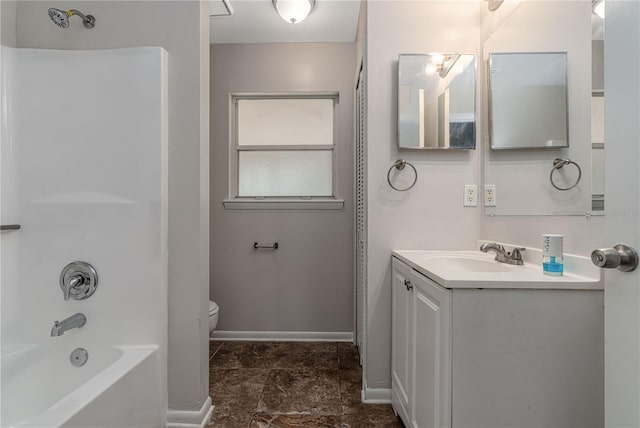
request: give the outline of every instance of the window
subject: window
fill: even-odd
[[[252,203],[269,202],[281,202],[292,203],[308,201],[321,202],[336,201],[334,163],[335,152],[334,135],[334,104],[338,98],[338,93],[305,94],[279,95],[232,95],[232,119],[234,134],[231,139],[232,150],[230,174],[232,199],[224,202],[226,208],[239,208],[239,206],[230,206],[229,202]]]

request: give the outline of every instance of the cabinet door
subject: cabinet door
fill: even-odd
[[[416,428],[431,428],[450,427],[451,411],[450,327],[451,321],[451,291],[439,286],[416,272],[412,280],[415,297],[413,301],[414,324],[412,340],[413,346],[413,383],[414,387],[411,408],[413,409],[411,425]]]
[[[412,316],[412,307],[413,295],[411,282],[412,270],[406,265],[393,257],[392,262],[393,267],[392,274],[392,404],[395,410],[408,426],[412,414],[410,409],[412,385],[411,334],[413,317]]]

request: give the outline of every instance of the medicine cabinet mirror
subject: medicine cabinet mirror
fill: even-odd
[[[486,132],[482,132],[483,140],[483,183],[494,196],[483,208],[486,216],[590,216],[603,212],[604,185],[603,176],[604,155],[602,86],[603,76],[603,20],[593,13],[591,1],[546,1],[504,2],[497,11],[484,14],[481,25],[481,49],[484,75],[481,82],[487,83],[482,105],[487,113]]]
[[[557,53],[492,53],[489,58],[491,145],[493,149],[557,148],[569,146],[567,101],[567,56],[565,52]]]
[[[472,54],[446,53],[432,53],[430,54],[400,54],[398,64],[398,146],[403,149],[476,149],[476,56]]]

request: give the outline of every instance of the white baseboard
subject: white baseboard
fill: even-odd
[[[297,341],[306,342],[353,342],[353,332],[312,332],[290,331],[219,331],[215,330],[210,339],[211,340],[242,341],[274,341],[293,342]]]
[[[167,428],[204,428],[207,426],[213,412],[214,408],[210,397],[207,397],[207,399],[199,411],[192,411],[168,410],[167,415]]]
[[[364,387],[362,391],[362,402],[368,404],[390,404],[392,396],[391,388],[368,388],[365,380]]]

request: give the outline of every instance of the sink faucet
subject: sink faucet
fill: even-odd
[[[495,260],[499,262],[504,263],[515,265],[523,265],[523,261],[522,257],[521,252],[527,250],[524,248],[514,248],[509,254],[502,245],[495,243],[485,243],[481,245],[480,250],[483,252],[494,251],[496,254]]]
[[[61,321],[55,321],[53,326],[51,330],[51,337],[57,337],[63,335],[67,331],[74,328],[79,328],[85,325],[86,321],[85,315],[81,313],[77,313]]]

